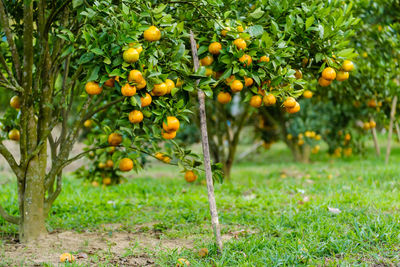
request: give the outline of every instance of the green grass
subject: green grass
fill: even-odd
[[[55,204],[48,222],[48,230],[65,229],[98,231],[103,223],[121,223],[126,231],[134,229],[135,225],[156,222],[154,226],[161,234],[161,238],[186,238],[194,240],[195,249],[159,251],[152,255],[158,266],[173,266],[179,258],[187,258],[193,266],[268,266],[287,265],[366,266],[378,264],[387,265],[399,265],[400,227],[398,210],[400,206],[400,148],[396,145],[389,165],[385,166],[382,159],[376,159],[371,148],[367,158],[357,156],[347,159],[332,159],[323,154],[316,156],[310,165],[293,163],[282,144],[278,144],[270,151],[264,152],[237,164],[232,173],[232,181],[216,185],[215,189],[223,235],[232,237],[234,232],[243,230],[239,236],[226,241],[223,254],[217,255],[211,230],[206,187],[201,183],[187,184],[175,168],[158,165],[123,184],[105,189],[82,185],[82,180],[68,178],[64,180],[64,190]],[[14,184],[8,183],[0,188],[0,200],[8,210],[16,212],[17,203]],[[7,234],[14,233],[18,230],[0,219],[0,232]],[[211,251],[207,258],[199,258],[195,250],[206,246]],[[341,213],[335,214],[329,211],[328,207],[340,209]]]

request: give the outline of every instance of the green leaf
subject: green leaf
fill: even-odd
[[[353,53],[354,49],[352,48],[346,48],[348,49],[344,49],[338,52],[336,55],[339,57],[347,58],[348,57]]]
[[[264,32],[263,26],[259,25],[255,25],[248,28],[248,30],[249,34],[253,37],[257,37],[262,35]]]
[[[254,11],[255,12],[250,13],[249,17],[254,18],[252,19],[257,19],[261,18],[264,14],[264,12],[260,7],[258,8]]]
[[[83,4],[83,0],[72,0],[72,4],[74,9],[78,7]]]
[[[100,68],[100,66],[96,66],[92,71],[88,79],[88,81],[94,81],[98,79],[98,75]]]
[[[306,30],[313,24],[315,19],[314,16],[310,16],[312,17],[307,18],[305,25],[306,25]]]

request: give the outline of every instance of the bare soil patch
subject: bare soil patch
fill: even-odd
[[[161,250],[175,249],[180,250],[185,248],[189,249],[193,248],[193,241],[185,239],[165,239],[161,236],[151,233],[114,231],[121,228],[119,225],[104,225],[105,232],[79,233],[71,231],[57,232],[52,233],[35,243],[27,245],[20,244],[10,239],[6,241],[0,249],[0,266],[48,266],[48,264],[56,266],[59,264],[59,258],[61,254],[67,252],[74,255],[79,266],[96,266],[99,264],[106,264],[112,266],[155,266],[154,253]]]

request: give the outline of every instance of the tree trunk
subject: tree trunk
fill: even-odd
[[[303,163],[310,163],[310,161],[311,149],[309,145],[304,144],[302,147],[301,152],[302,150],[301,161]]]
[[[390,121],[388,137],[387,147],[386,151],[385,164],[388,164],[391,151],[391,143],[392,139],[393,129],[396,111],[397,101],[397,96],[394,96],[393,101],[392,99],[392,104],[390,116]]]
[[[47,234],[47,231],[45,225],[45,219],[44,202],[45,194],[44,183],[46,171],[46,151],[42,149],[42,152],[31,160],[27,168],[25,182],[23,190],[19,190],[24,194],[19,198],[24,202],[20,206],[21,219],[20,226],[20,241],[24,243],[33,241]]]
[[[400,141],[400,128],[398,123],[396,123],[395,126],[396,126],[396,130],[398,141],[399,143]]]
[[[376,154],[379,158],[380,156],[380,149],[377,137],[376,128],[372,128],[371,130],[373,138],[375,148],[376,152]]]

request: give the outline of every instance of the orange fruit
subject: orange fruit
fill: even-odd
[[[243,32],[244,30],[243,26],[239,25],[238,27],[237,25],[237,31],[239,32]]]
[[[117,146],[121,144],[122,142],[122,135],[121,135],[117,133],[111,133],[108,137],[108,143],[112,146]]]
[[[127,96],[128,97],[132,96],[136,94],[136,87],[131,85],[128,83],[127,83],[121,88],[121,92],[123,96]]]
[[[160,40],[161,36],[161,31],[155,26],[151,26],[146,30],[144,32],[144,39],[148,41],[156,41]]]
[[[263,98],[263,101],[266,106],[271,106],[275,104],[276,102],[276,97],[272,94],[267,94],[269,95],[265,95]]]
[[[214,42],[210,44],[208,49],[211,54],[216,55],[220,54],[220,49],[221,51],[222,47],[221,43],[217,42]]]
[[[92,127],[93,123],[93,121],[91,120],[86,120],[83,125],[84,125],[85,128],[89,128]]]
[[[220,92],[217,96],[217,101],[222,104],[226,104],[230,102],[232,98],[230,94],[227,92]]]
[[[106,163],[106,167],[108,168],[112,168],[114,166],[114,162],[111,160],[107,160]]]
[[[152,102],[152,98],[150,94],[146,93],[145,96],[140,98],[141,100],[141,107],[145,107],[149,106]]]
[[[378,104],[377,103],[375,99],[370,99],[367,104],[367,106],[372,108],[376,108]]]
[[[244,77],[245,82],[245,86],[248,87],[252,86],[254,82],[252,78],[246,77]]]
[[[349,72],[341,71],[340,70],[337,74],[336,79],[338,81],[344,81],[348,79],[349,77]]]
[[[325,78],[323,79],[331,81],[334,80],[336,77],[336,72],[333,68],[329,67],[328,67],[324,69],[322,73],[322,78]]]
[[[191,170],[188,171],[187,170],[184,177],[187,182],[192,182],[196,181],[197,177],[197,175]]]
[[[103,169],[106,167],[106,163],[101,162],[98,164],[98,168]]]
[[[115,83],[115,78],[111,78],[109,79],[106,81],[105,81],[104,85],[108,87],[114,87]]]
[[[312,91],[308,90],[305,90],[303,94],[304,98],[308,98],[306,99],[312,98],[313,94]]]
[[[375,128],[376,126],[376,122],[374,120],[370,120],[369,124],[370,126],[370,128]]]
[[[208,55],[206,56],[200,60],[200,65],[203,66],[210,66],[213,62],[214,60],[212,56]]]
[[[15,141],[19,141],[20,139],[20,131],[17,129],[13,129],[9,131],[8,135],[9,139]]]
[[[245,64],[242,65],[247,66],[248,66],[252,64],[252,59],[250,55],[246,54],[243,55],[243,56],[239,58],[239,61]]]
[[[350,141],[351,139],[351,135],[348,133],[346,134],[344,139],[347,141]]]
[[[371,128],[370,125],[370,123],[368,122],[364,122],[363,127],[366,131],[367,130]]]
[[[100,184],[96,181],[92,181],[92,183],[91,183],[93,187],[98,187],[99,185]]]
[[[295,74],[294,75],[296,79],[302,79],[303,75],[301,71],[302,70],[296,70]]]
[[[257,61],[260,62],[269,62],[270,60],[270,58],[269,57],[264,55],[265,56],[263,56]]]
[[[300,110],[300,104],[297,102],[296,102],[294,107],[290,108],[286,108],[286,110],[287,112],[292,114],[295,113],[299,112]]]
[[[207,248],[201,248],[198,253],[200,257],[206,257],[209,253],[209,252]]]
[[[321,76],[318,80],[319,85],[323,87],[326,87],[330,85],[331,83],[331,81],[329,80],[327,80],[322,77]]]
[[[175,83],[170,79],[166,79],[165,83],[167,87],[167,94],[171,93],[172,89],[175,88]]]
[[[284,107],[287,108],[291,108],[295,107],[296,103],[297,103],[295,99],[292,97],[288,97],[283,103]]]
[[[348,60],[344,60],[343,65],[342,63],[342,68],[345,72],[349,72],[353,70],[354,68],[354,63],[352,61]]]
[[[180,126],[180,123],[178,119],[176,117],[172,116],[168,116],[167,119],[167,123],[163,122],[163,127],[164,131],[168,133],[173,132],[179,131],[178,130]]]
[[[135,48],[139,54],[143,51],[143,47],[142,46],[138,46],[140,47]]]
[[[10,106],[15,109],[20,109],[21,104],[20,101],[20,97],[17,95],[13,96],[10,100]]]
[[[205,73],[206,76],[210,76],[213,75],[213,70],[210,68],[206,68]]]
[[[74,256],[69,253],[64,253],[60,255],[60,262],[64,263],[65,262],[69,262],[71,263],[75,261],[75,260]]]
[[[225,82],[228,86],[229,85],[235,80],[235,76],[233,75],[229,76],[231,77],[226,78]]]
[[[127,172],[133,169],[133,161],[129,158],[125,158],[121,159],[121,160],[119,164],[119,169],[124,172]]]
[[[157,152],[155,155],[155,156],[158,160],[163,161],[163,162],[168,164],[169,162],[170,164],[171,158],[167,156],[160,152]]]
[[[102,87],[99,86],[98,83],[91,81],[93,82],[90,82],[86,83],[85,88],[86,92],[90,95],[99,95],[102,91]]]
[[[127,50],[123,52],[123,58],[125,62],[129,63],[133,63],[139,60],[139,55],[138,51],[134,48],[128,48]]]
[[[259,108],[261,105],[262,104],[262,100],[261,96],[257,95],[253,96],[252,96],[250,100],[250,104],[252,107]]]
[[[162,137],[165,139],[172,139],[176,137],[176,132],[168,132],[162,131]]]
[[[221,35],[225,37],[229,31],[231,29],[228,28],[226,29],[221,30]]]
[[[110,154],[113,154],[115,151],[116,150],[114,146],[109,147],[107,150],[109,151],[106,151]]]
[[[147,84],[147,83],[143,78],[143,80],[138,83],[137,82],[136,88],[139,90],[145,88]]]
[[[166,94],[168,92],[168,88],[166,83],[162,83],[158,84],[155,84],[153,88],[152,93],[156,96],[162,96]]]
[[[243,88],[243,84],[242,82],[238,80],[234,80],[230,85],[230,87],[232,91],[232,92],[237,93],[235,92],[240,92]]]
[[[321,141],[322,136],[318,134],[315,136],[315,140],[319,141],[320,139]]]
[[[233,44],[237,47],[237,49],[241,50],[246,48],[247,46],[247,45],[244,39],[240,38],[239,38],[235,40],[234,40]]]
[[[129,121],[134,124],[135,124],[139,123],[143,121],[143,114],[141,111],[137,110],[134,110],[129,113]]]
[[[112,183],[112,179],[110,177],[106,177],[102,179],[102,183],[105,185],[111,185]]]
[[[179,77],[176,82],[176,87],[181,87],[183,84],[183,82]]]
[[[134,69],[136,70],[132,70],[129,72],[128,81],[130,82],[141,83],[144,79],[142,73],[138,70]]]

